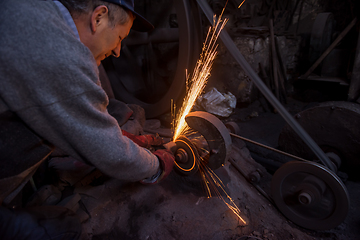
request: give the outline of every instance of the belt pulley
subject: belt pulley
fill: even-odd
[[[226,125],[231,132],[231,136],[247,141],[296,159],[298,161],[291,161],[284,164],[274,173],[271,183],[271,194],[272,199],[280,211],[290,220],[301,227],[313,230],[326,230],[335,227],[345,220],[348,212],[350,204],[349,197],[346,187],[338,176],[330,169],[320,164],[306,160],[288,153],[275,149],[234,134],[239,133],[239,129],[236,123],[227,123]],[[326,154],[332,162],[335,170],[340,166],[341,161],[337,155],[331,152]]]
[[[271,187],[272,198],[281,212],[289,219],[296,224],[302,227],[313,230],[326,230],[337,226],[344,220],[347,215],[350,205],[348,192],[345,186],[336,174],[322,165],[308,161],[291,161],[281,166],[275,173],[272,178]]]

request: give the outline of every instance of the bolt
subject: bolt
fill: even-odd
[[[178,149],[176,154],[175,157],[175,161],[177,162],[184,163],[188,162],[188,156],[185,150],[183,149]]]
[[[250,181],[254,183],[258,183],[260,181],[261,177],[259,172],[258,171],[254,171],[249,174]]]
[[[306,192],[301,192],[298,197],[299,202],[304,205],[309,205],[311,203],[312,199],[310,194]]]
[[[211,154],[216,154],[220,151],[217,149],[212,149],[211,152]]]

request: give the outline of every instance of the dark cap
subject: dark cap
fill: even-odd
[[[143,32],[147,32],[154,29],[154,26],[148,21],[134,10],[134,0],[103,0],[103,1],[119,5],[126,9],[130,10],[136,17],[133,23],[132,29],[138,31]]]

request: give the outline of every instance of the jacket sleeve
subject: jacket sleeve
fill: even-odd
[[[139,147],[126,137],[122,135],[116,120],[107,113],[106,108],[106,96],[101,88],[97,91],[93,91],[74,96],[70,96],[66,99],[50,104],[23,109],[18,112],[22,119],[26,119],[26,123],[40,135],[52,143],[56,146],[61,148],[75,157],[88,161],[106,174],[119,179],[134,181],[142,180],[155,174],[159,166],[156,156],[146,149]]]

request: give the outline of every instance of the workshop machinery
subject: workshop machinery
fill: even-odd
[[[342,222],[347,214],[349,206],[349,199],[347,191],[341,180],[336,174],[338,166],[334,160],[337,156],[326,154],[315,142],[292,116],[286,110],[265,85],[259,77],[246,61],[226,31],[222,31],[220,37],[226,47],[245,72],[267,99],[318,159],[319,163],[299,159],[283,164],[275,173],[272,180],[271,194],[269,198],[288,219],[305,228],[317,230],[329,229],[336,226]],[[120,55],[129,57],[126,61],[139,68],[132,72],[140,73],[140,77],[144,77],[140,70],[150,73],[145,83],[138,84],[131,81],[117,82],[119,76],[125,78],[128,74],[116,72],[120,63],[112,62],[104,66],[115,90],[115,95],[133,99],[132,103],[138,104],[144,107],[148,117],[156,117],[166,111],[165,105],[169,106],[170,99],[178,99],[181,89],[185,89],[185,74],[184,69],[191,71],[187,66],[191,66],[192,57],[199,48],[200,39],[194,26],[200,26],[198,9],[201,9],[211,23],[213,19],[213,13],[205,0],[188,1],[183,0],[179,1],[173,0],[171,5],[180,14],[170,15],[171,22],[168,28],[158,30],[167,30],[163,32],[154,32],[149,35],[139,36],[143,41],[139,45],[139,55],[135,49],[132,55],[130,49],[130,40],[128,46],[123,48],[124,52]],[[170,149],[176,154],[176,171],[186,175],[193,175],[204,165],[214,169],[221,167],[229,158],[229,151],[231,144],[230,134],[219,119],[211,115],[201,112],[196,112],[188,115],[186,120],[191,129],[195,132],[190,135],[183,135],[170,143]],[[154,59],[152,55],[156,50],[166,54],[167,50],[172,50],[172,43],[179,52],[178,58],[173,62],[168,60],[166,67],[158,65],[160,59]],[[171,86],[156,96],[150,96],[146,99],[138,99],[141,96],[156,92],[149,88],[160,75],[165,81],[161,86]],[[155,43],[160,42],[170,42],[170,45],[155,48]],[[137,56],[149,56],[150,61],[145,61]],[[171,71],[158,71],[165,68]],[[174,81],[167,81],[173,77]],[[233,133],[232,137],[239,136]],[[171,18],[176,15],[178,19]],[[140,51],[145,49],[145,54]],[[241,170],[241,165],[236,167]]]
[[[347,173],[351,179],[359,179],[358,173],[360,169],[360,162],[358,157],[360,153],[359,142],[360,130],[358,126],[360,119],[360,105],[356,103],[341,101],[332,101],[317,104],[295,114],[296,121],[311,135],[314,140],[321,148],[325,152],[331,155],[331,159],[336,168],[343,172]],[[293,130],[287,124],[282,130],[279,136],[278,144],[280,149],[306,159],[316,159],[316,157],[303,141],[297,137]]]
[[[200,168],[207,166],[214,170],[229,162],[251,183],[272,203],[274,203],[283,215],[296,224],[304,228],[314,230],[325,230],[333,228],[339,225],[346,218],[349,208],[349,198],[347,190],[341,179],[332,170],[321,164],[311,161],[304,160],[299,157],[280,166],[272,177],[271,183],[270,196],[257,185],[260,180],[261,176],[255,174],[256,168],[253,172],[244,173],[245,166],[242,166],[241,160],[235,161],[231,157],[231,152],[232,138],[239,138],[247,142],[247,139],[239,135],[236,123],[224,123],[212,114],[200,111],[191,112],[186,117],[186,121],[191,131],[166,144],[165,147],[173,151],[176,159],[175,170],[181,174],[187,176],[196,174]],[[329,154],[330,159],[335,158],[334,155]],[[283,152],[289,156],[293,155]]]
[[[166,145],[175,153],[175,170],[185,175],[192,175],[198,171],[199,167],[207,165],[212,169],[216,169],[222,166],[228,158],[231,148],[231,138],[227,129],[221,121],[213,115],[209,113],[200,111],[196,111],[188,114],[185,119],[188,125],[193,131],[185,135],[182,135],[172,142],[176,146],[170,144]]]

